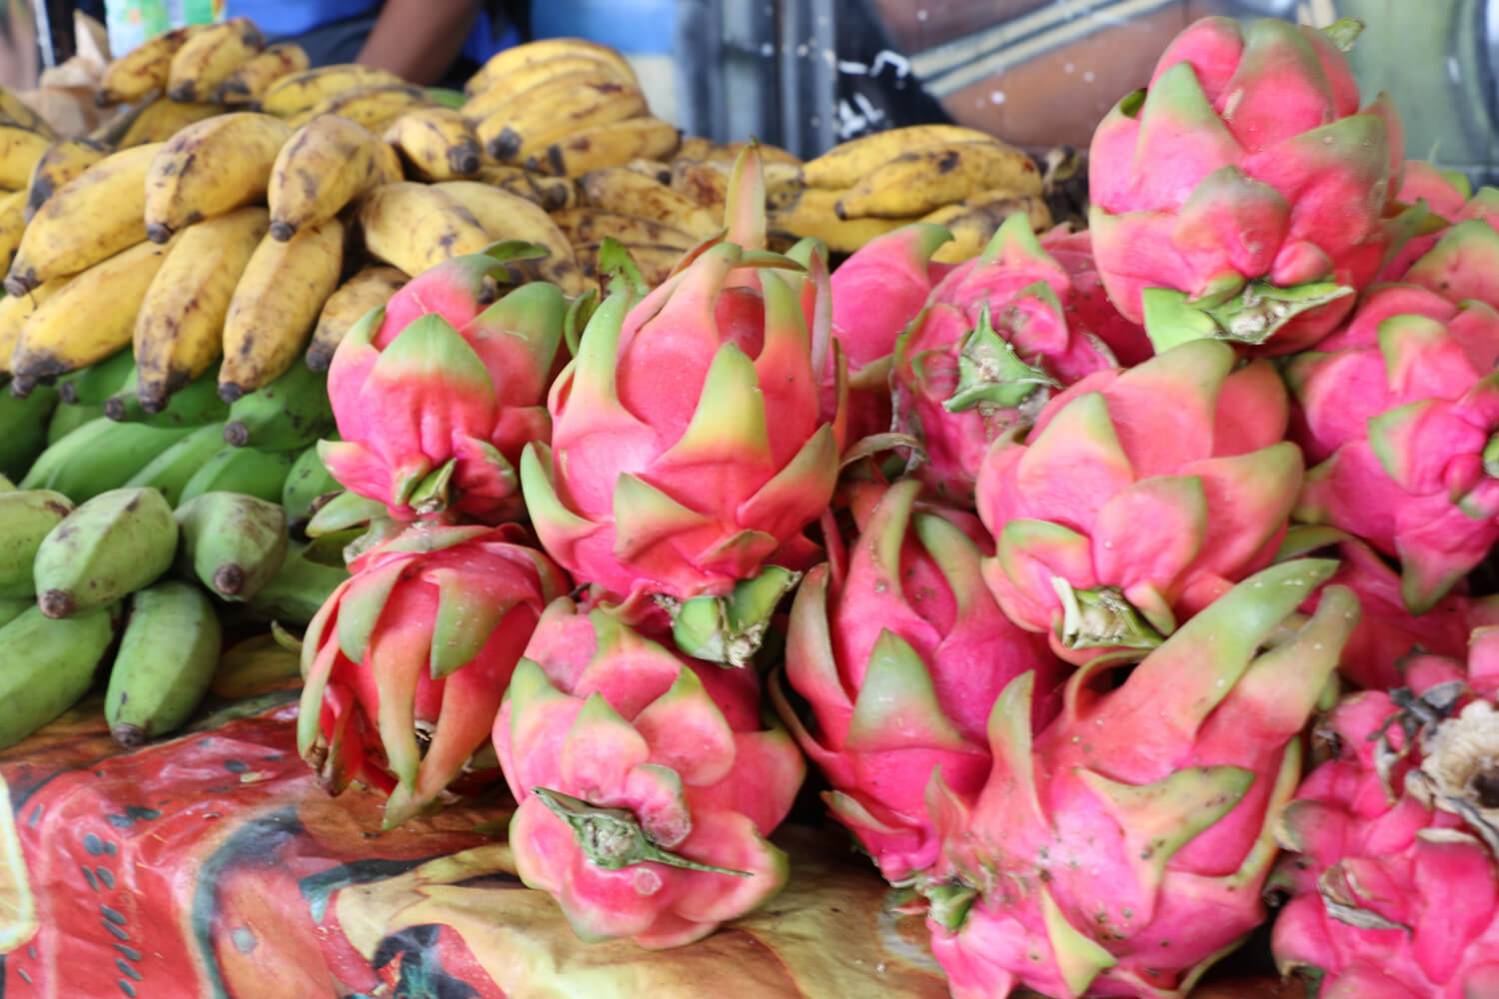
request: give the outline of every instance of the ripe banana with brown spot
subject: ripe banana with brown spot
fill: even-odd
[[[221,355],[225,322],[235,289],[268,228],[268,212],[252,205],[188,227],[178,237],[147,291],[132,330],[139,402],[147,413],[161,412],[172,394],[207,371]]]
[[[50,138],[55,137],[52,128],[43,117],[8,88],[0,86],[0,119],[21,126]]]
[[[526,165],[531,170],[559,176],[576,177],[598,169],[625,164],[637,159],[662,160],[672,156],[680,141],[680,132],[674,125],[657,118],[646,116],[578,130],[550,144],[541,153],[527,158]]]
[[[484,183],[500,188],[531,201],[549,212],[575,207],[580,199],[577,185],[569,178],[544,176],[515,166],[492,164],[480,167],[478,179]]]
[[[302,47],[294,43],[284,42],[271,45],[235,70],[218,85],[213,96],[217,103],[231,107],[254,107],[272,84],[283,78],[307,69],[310,64],[308,55]]]
[[[468,118],[479,119],[485,117],[493,110],[517,96],[561,76],[579,72],[589,72],[606,75],[626,84],[638,85],[638,81],[629,67],[601,60],[589,53],[573,52],[518,68],[494,81],[482,91],[474,93],[463,106],[462,111]]]
[[[62,278],[42,284],[26,295],[0,297],[0,375],[11,374],[10,363],[23,326],[33,313],[59,289],[66,284],[68,279]]]
[[[984,132],[956,125],[940,124],[927,124],[887,130],[844,142],[818,157],[806,162],[803,171],[805,182],[808,186],[825,189],[851,188],[883,164],[907,152],[926,146],[959,142],[999,142],[994,137]]]
[[[271,216],[271,236],[284,242],[302,227],[314,226],[333,218],[347,205],[379,185],[401,180],[400,164],[394,151],[364,126],[339,116],[329,115],[314,118],[295,132],[282,148],[272,168],[266,194]]]
[[[551,144],[577,131],[646,115],[650,111],[640,87],[599,74],[586,72],[565,75],[520,95],[509,104],[494,111],[476,125],[479,138],[487,153],[501,162],[525,163],[530,157],[542,155]]]
[[[106,68],[95,94],[96,103],[103,106],[136,101],[155,90],[164,90],[167,85],[173,56],[191,36],[202,30],[204,26],[191,26],[172,30],[147,40],[123,56],[112,61]]]
[[[411,174],[417,178],[435,181],[476,176],[481,168],[481,149],[471,123],[456,110],[434,106],[404,112],[386,128],[383,140],[397,151]]]
[[[916,217],[900,219],[871,218],[844,220],[837,216],[835,206],[847,191],[804,188],[791,203],[768,210],[768,229],[775,233],[798,238],[811,237],[819,240],[836,253],[853,253],[871,240],[920,219]]]
[[[365,86],[340,93],[306,110],[290,116],[286,121],[294,127],[300,127],[319,115],[337,115],[356,122],[378,135],[399,116],[413,109],[432,106],[433,102],[422,88],[402,83]]]
[[[360,200],[358,216],[365,247],[372,256],[391,264],[407,274],[419,274],[450,258],[479,252],[494,241],[479,220],[451,194],[434,185],[398,182],[377,186]]]
[[[257,246],[236,287],[223,326],[223,361],[219,373],[219,395],[229,403],[266,385],[288,370],[301,354],[321,310],[336,287],[342,266],[345,231],[342,223],[335,219],[304,228],[285,243],[266,236]]]
[[[730,171],[728,166],[720,161],[711,160],[701,161],[678,160],[670,165],[668,183],[671,188],[699,205],[721,214],[727,200]]]
[[[107,155],[56,191],[34,215],[27,226],[5,282],[6,291],[14,295],[23,294],[43,281],[80,272],[145,239],[145,182],[149,167],[164,144],[149,144]]]
[[[13,123],[0,121],[0,189],[13,190],[24,188],[36,164],[52,143],[48,136]]]
[[[49,147],[36,164],[26,186],[24,217],[28,221],[57,190],[103,158],[107,152],[107,148],[89,139],[72,138],[58,141]]]
[[[682,251],[697,245],[700,240],[687,233],[658,221],[583,208],[576,208],[552,213],[551,218],[572,244],[598,244],[608,237],[624,244],[637,244],[672,247]]]
[[[260,110],[283,117],[289,117],[308,110],[342,93],[367,86],[404,83],[400,77],[388,71],[350,63],[330,65],[302,71],[278,79],[267,88],[260,100]]]
[[[721,228],[717,216],[682,194],[649,177],[625,167],[615,167],[593,172],[582,178],[581,187],[587,203],[603,211],[656,220],[700,239],[713,235]]]
[[[928,214],[921,220],[944,226],[952,233],[953,239],[939,247],[931,259],[939,263],[958,263],[979,255],[1009,215],[1017,213],[1026,214],[1032,230],[1041,231],[1052,226],[1052,216],[1044,198],[1037,196],[1016,197],[1007,192],[982,192],[955,204],[944,206]]]
[[[27,195],[25,190],[0,194],[0,266],[8,267],[21,240],[26,224],[24,212]]]
[[[517,266],[523,273],[533,268],[541,279],[556,284],[568,295],[582,294],[586,289],[569,241],[544,210],[532,202],[502,189],[474,181],[450,181],[431,186],[452,197],[471,212],[488,234],[490,241],[512,240],[537,244],[546,248],[549,255],[538,260],[518,262]]]
[[[263,199],[279,152],[293,134],[290,128],[277,117],[255,112],[238,112],[218,116],[187,127],[167,142],[154,159],[146,179],[145,219],[147,236],[154,242],[163,242],[183,227]]]
[[[1042,194],[1041,174],[1035,162],[1021,150],[991,140],[949,143],[922,147],[902,154],[882,164],[858,182],[838,201],[837,210],[840,218],[901,217],[926,213],[980,191],[1007,190],[1017,196]]]
[[[167,95],[179,101],[209,101],[224,80],[265,48],[265,39],[252,20],[242,17],[237,17],[204,27],[185,41],[172,56],[168,71]]]
[[[83,271],[58,289],[23,323],[12,357],[12,391],[25,396],[38,382],[100,362],[129,344],[139,309],[147,290],[164,261],[170,246],[142,242]]]
[[[213,104],[193,102],[181,102],[162,97],[143,106],[129,119],[112,144],[121,149],[143,144],[168,141],[184,128],[192,124],[222,113],[223,109]]]
[[[372,309],[383,306],[409,280],[405,273],[393,267],[382,265],[372,265],[362,269],[332,293],[323,307],[306,353],[305,362],[314,371],[326,371],[339,344],[350,329]]]
[[[623,78],[633,82],[635,78],[633,69],[621,53],[610,47],[579,38],[563,37],[535,41],[503,50],[492,57],[465,83],[464,92],[471,97],[499,84],[510,76],[542,63],[567,56],[581,56],[610,65]]]

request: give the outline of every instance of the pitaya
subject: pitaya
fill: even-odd
[[[778,891],[787,876],[787,858],[764,838],[783,820],[804,777],[804,762],[785,730],[761,728],[756,674],[684,659],[641,636],[604,610],[581,612],[565,597],[548,606],[516,670],[494,729],[495,747],[518,806],[507,837],[523,882],[554,897],[578,934],[588,940],[626,937],[645,947],[660,948],[690,943],[761,904]]]
[[[341,440],[320,443],[320,453],[331,474],[352,491],[385,504],[398,520],[456,514],[490,523],[518,518],[524,512],[514,466],[528,441],[546,441],[551,426],[543,402],[557,359],[568,304],[555,285],[528,283],[490,305],[511,244],[499,244],[495,253],[457,257],[412,280],[382,309],[374,310],[351,329],[336,351],[329,370],[328,389]]]
[[[1068,303],[1069,321],[1075,329],[1091,333],[1103,341],[1121,366],[1128,367],[1141,363],[1153,354],[1153,347],[1143,327],[1123,316],[1109,298],[1093,254],[1093,234],[1087,229],[1074,231],[1064,224],[1040,236],[1041,247],[1062,266],[1071,279],[1071,292]]]
[[[1234,350],[1219,341],[1201,340],[1182,344],[1128,371],[1108,370],[1087,377],[1048,402],[1027,438],[1017,434],[998,440],[985,457],[978,484],[978,512],[996,539],[997,555],[985,564],[985,577],[1004,611],[1021,627],[1050,634],[1053,647],[1062,658],[1080,663],[1104,648],[1151,649],[1181,621],[1223,594],[1234,582],[1270,561],[1282,536],[1302,478],[1302,452],[1284,439],[1289,401],[1276,371],[1263,359],[1236,370]]]
[[[933,779],[930,806],[945,840],[941,865],[927,883],[933,952],[948,973],[954,999],[1002,999],[1020,984],[1054,997],[1185,995],[1209,964],[1233,948],[1266,917],[1258,895],[1275,856],[1270,824],[1300,777],[1301,750],[1297,737],[1333,673],[1344,641],[1357,618],[1357,601],[1344,588],[1328,588],[1316,616],[1302,620],[1294,610],[1336,567],[1331,561],[1305,560],[1280,564],[1249,578],[1187,623],[1114,687],[1101,660],[1076,672],[1067,684],[1062,714],[1032,737],[1033,676],[1014,679],[994,706],[988,729],[994,768],[977,799],[965,798]]]
[[[826,272],[814,267],[815,287],[796,287],[810,279],[779,276],[790,260],[723,242],[704,249],[691,263],[633,307],[624,293],[610,295],[590,318],[577,355],[553,385],[548,402],[554,424],[551,448],[539,441],[527,446],[521,465],[524,494],[535,528],[547,550],[580,580],[595,585],[631,613],[658,598],[680,615],[702,608],[725,623],[721,642],[694,654],[742,664],[757,646],[764,619],[734,623],[718,602],[773,563],[802,569],[816,553],[801,531],[827,508],[835,484],[843,438],[840,406],[831,423],[823,419],[807,324],[803,298],[826,298]]]
[[[1390,246],[1391,234],[1386,217],[1403,163],[1399,122],[1384,96],[1360,111],[1358,87],[1339,45],[1355,35],[1358,22],[1340,21],[1324,32],[1270,18],[1240,24],[1224,17],[1209,17],[1192,24],[1174,39],[1157,63],[1147,90],[1128,95],[1107,116],[1094,134],[1090,155],[1091,230],[1098,268],[1115,304],[1126,317],[1145,324],[1160,348],[1194,335],[1240,340],[1274,354],[1302,349],[1332,330],[1353,305],[1353,294],[1374,279]]]
[[[1302,426],[1297,432],[1310,462],[1321,462],[1309,471],[1296,516],[1311,523],[1328,523],[1356,535],[1380,551],[1402,560],[1404,601],[1413,614],[1428,610],[1499,542],[1499,312],[1475,301],[1457,307],[1431,291],[1408,285],[1384,285],[1370,292],[1349,325],[1288,365],[1287,377],[1300,404]]]
[[[1499,994],[1499,716],[1493,698],[1499,660],[1499,629],[1475,631],[1467,675],[1460,661],[1424,659],[1409,671],[1410,688],[1358,693],[1340,703],[1318,731],[1334,756],[1310,774],[1279,820],[1278,839],[1295,854],[1285,859],[1272,885],[1292,896],[1275,925],[1271,944],[1284,973],[1303,969],[1319,979],[1322,999],[1486,999]]]
[[[985,587],[978,567],[987,537],[971,514],[915,505],[921,483],[907,478],[887,488],[872,486],[854,504],[860,533],[848,556],[831,544],[831,562],[811,569],[799,588],[791,613],[785,663],[786,681],[810,705],[817,722],[813,731],[803,726],[777,685],[772,687],[772,699],[806,753],[823,771],[834,788],[823,796],[835,816],[854,832],[889,881],[902,882],[933,863],[938,845],[923,797],[929,775],[939,767],[945,781],[961,794],[976,793],[990,769],[985,726],[990,707],[1007,682],[1023,672],[1034,671],[1043,695],[1057,686],[1060,670],[1044,639],[1021,630],[1006,619]]]
[[[1075,321],[1072,276],[1042,247],[1024,215],[1011,215],[980,256],[957,266],[934,289],[925,308],[898,341],[892,378],[896,429],[913,436],[922,446],[916,473],[948,501],[971,506],[975,478],[989,442],[1014,428],[1027,426],[1055,389],[1116,365],[1113,355],[1098,337]]]
[[[1499,191],[1487,187],[1465,205],[1454,225],[1435,236],[1413,239],[1410,246],[1425,250],[1397,275],[1399,281],[1423,287],[1460,306],[1471,299],[1499,309],[1499,234],[1493,226],[1499,222]]]
[[[352,561],[352,576],[336,589],[307,628],[302,651],[303,689],[297,747],[331,793],[339,794],[353,779],[390,794],[383,817],[387,828],[397,825],[439,799],[467,768],[480,768],[506,684],[546,604],[569,588],[565,576],[544,554],[523,544],[524,532],[514,524],[498,528],[416,525]]]

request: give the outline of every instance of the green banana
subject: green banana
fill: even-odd
[[[46,445],[50,447],[80,427],[104,415],[103,407],[98,405],[72,405],[60,404],[52,412],[46,431]]]
[[[24,599],[0,598],[0,627],[10,623],[26,610],[35,606],[34,598],[29,597]]]
[[[49,619],[34,604],[0,629],[0,661],[7,665],[0,673],[0,750],[15,744],[58,717],[83,696],[91,686],[97,666],[114,637],[110,610],[102,609],[63,620]]]
[[[130,423],[117,423],[101,416],[72,431],[47,448],[37,459],[20,483],[22,489],[52,489],[80,502],[122,486],[156,457],[191,432],[191,428],[159,428]]]
[[[298,529],[312,517],[317,501],[331,493],[339,491],[342,487],[327,470],[319,455],[316,446],[304,450],[295,460],[284,484],[281,500],[288,522]]]
[[[230,447],[219,451],[194,474],[184,487],[179,498],[179,503],[185,503],[199,495],[210,492],[233,492],[246,494],[271,502],[279,502],[283,486],[291,468],[292,456],[285,453],[248,448]]]
[[[25,400],[17,398],[7,391],[0,391],[0,473],[13,480],[20,478],[46,446],[49,421],[57,404],[58,396],[55,389],[38,385]]]
[[[217,394],[217,369],[211,369],[171,395],[163,409],[149,414],[140,403],[137,380],[133,374],[124,386],[104,403],[105,414],[111,419],[120,422],[138,422],[150,426],[175,426],[200,427],[210,423],[218,423],[227,419],[228,407]]]
[[[314,538],[367,526],[373,521],[386,516],[386,506],[377,500],[370,499],[351,491],[344,491],[328,500],[315,511],[306,529],[307,536]]]
[[[182,541],[178,559],[180,568],[195,575],[200,582],[221,598],[235,602],[249,600],[264,587],[282,566],[288,547],[286,515],[279,505],[246,494],[230,492],[207,492],[183,503],[175,513]]]
[[[131,610],[110,675],[104,713],[114,740],[128,749],[181,727],[206,694],[219,660],[222,641],[221,629],[213,603],[198,587],[185,581],[165,580],[135,593],[131,600]]]
[[[194,430],[160,453],[125,483],[126,487],[150,487],[159,490],[174,508],[180,503],[182,494],[189,481],[208,462],[223,449],[222,423],[210,423]]]
[[[264,387],[241,397],[230,408],[224,439],[231,445],[281,451],[297,451],[310,446],[333,430],[334,422],[326,386],[326,373],[314,372],[304,364],[293,364],[286,372]]]
[[[73,509],[72,503],[60,493],[44,490],[16,491],[0,494],[0,598],[30,599],[34,596],[33,565],[37,551],[43,540]]]
[[[86,368],[68,374],[58,379],[57,388],[62,402],[70,405],[99,406],[128,383],[133,383],[135,375],[135,365],[131,349],[127,346],[106,359]]]
[[[105,606],[153,582],[170,567],[177,547],[178,528],[170,507],[159,492],[150,488],[113,489],[82,503],[43,539],[33,564],[38,605],[48,617],[63,618]]]
[[[0,474],[0,493],[12,492],[16,490],[16,487],[10,479]]]
[[[287,624],[304,625],[309,623],[336,588],[350,577],[347,569],[313,561],[304,556],[304,546],[291,545],[280,570],[249,603],[249,609],[261,617]]]

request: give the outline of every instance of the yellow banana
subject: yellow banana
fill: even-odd
[[[919,219],[915,217],[900,219],[875,218],[843,220],[836,215],[835,206],[846,191],[806,188],[790,203],[768,211],[768,227],[773,232],[793,237],[813,237],[824,243],[831,251],[851,254],[871,240]]]
[[[552,38],[532,42],[504,50],[492,57],[464,84],[465,95],[473,96],[501,83],[510,75],[542,63],[566,56],[583,56],[609,65],[626,80],[635,82],[634,71],[622,54],[607,46],[578,38]]]
[[[143,144],[167,141],[187,126],[222,113],[222,109],[212,104],[192,102],[181,102],[162,97],[145,105],[132,117],[114,144],[121,149]]]
[[[578,200],[577,185],[569,178],[543,176],[521,168],[505,165],[490,164],[480,167],[478,179],[484,183],[500,188],[531,201],[549,212],[574,207]]]
[[[23,324],[11,361],[14,393],[24,396],[40,381],[95,364],[130,344],[136,317],[147,290],[166,257],[169,247],[142,242],[83,271],[52,294]]]
[[[78,273],[145,239],[145,180],[151,163],[163,144],[148,144],[108,155],[56,191],[34,215],[27,226],[5,282],[6,291],[16,296],[51,278]]]
[[[622,165],[636,159],[661,160],[671,156],[678,146],[681,133],[670,123],[648,116],[578,130],[549,145],[540,153],[526,158],[527,169],[555,175],[576,177],[597,169]]]
[[[716,158],[716,151],[722,148],[710,139],[699,136],[683,136],[674,156],[674,160],[706,160]]]
[[[337,219],[303,229],[285,243],[265,237],[253,253],[235,289],[223,327],[223,361],[219,374],[219,396],[230,402],[269,383],[290,368],[304,347],[320,312],[337,285],[343,257],[344,227]]]
[[[663,223],[647,219],[581,208],[576,208],[552,213],[551,218],[573,245],[601,243],[605,238],[612,238],[622,243],[672,247],[681,251],[695,246],[701,240]]]
[[[628,252],[640,271],[643,279],[648,286],[654,287],[664,282],[670,275],[683,256],[683,250],[675,246],[644,243],[622,243],[624,249]],[[583,243],[575,248],[584,276],[593,281],[597,281],[599,277],[597,258],[601,243]]]
[[[277,80],[268,87],[260,99],[261,110],[267,113],[288,117],[306,111],[329,99],[349,90],[375,85],[404,83],[399,77],[387,71],[354,64],[335,64],[290,74]]]
[[[700,161],[678,160],[669,167],[669,184],[672,189],[684,195],[697,204],[721,215],[727,200],[729,176],[729,167],[721,161],[712,160]]]
[[[42,116],[7,88],[0,86],[0,119],[26,128],[50,138],[54,136],[53,130]]]
[[[0,297],[0,375],[9,375],[11,359],[25,321],[54,293],[69,280],[64,278],[44,283],[25,295]]]
[[[28,221],[53,193],[104,157],[107,152],[106,147],[89,139],[74,138],[61,140],[51,145],[36,164],[28,181],[24,216]]]
[[[101,106],[137,101],[152,91],[166,89],[173,56],[191,36],[202,30],[202,26],[190,26],[169,31],[146,41],[120,58],[113,60],[106,68],[95,95],[96,102]]]
[[[646,218],[667,224],[697,238],[705,238],[720,230],[719,220],[715,215],[682,194],[642,174],[624,167],[615,167],[593,172],[585,176],[580,183],[587,203],[603,211]]]
[[[466,116],[476,120],[485,117],[495,109],[522,93],[545,84],[558,77],[582,71],[602,74],[626,84],[638,85],[638,81],[627,66],[622,69],[618,64],[601,60],[589,53],[574,52],[517,68],[503,77],[495,79],[484,90],[474,93],[461,109]]]
[[[286,241],[301,227],[315,225],[335,217],[345,206],[378,185],[401,180],[400,164],[393,150],[362,125],[337,115],[318,116],[296,131],[285,144],[274,162],[266,195],[271,214],[271,236]]]
[[[803,173],[807,186],[828,189],[853,187],[882,164],[918,147],[954,142],[999,141],[987,133],[955,125],[927,124],[887,130],[858,138],[841,144],[805,164]]]
[[[372,265],[362,269],[334,291],[322,308],[306,354],[305,362],[313,371],[324,371],[328,369],[335,351],[349,329],[373,309],[384,305],[408,280],[407,275],[392,266]]]
[[[237,17],[204,27],[187,40],[172,56],[167,79],[167,95],[178,101],[208,101],[226,78],[265,48],[265,39],[249,18]]]
[[[391,264],[407,274],[416,275],[450,258],[479,252],[493,241],[476,217],[453,196],[434,185],[400,182],[378,186],[363,197],[357,212],[365,246],[372,256]]]
[[[380,84],[360,87],[340,93],[310,108],[287,118],[288,123],[297,128],[319,115],[337,115],[359,123],[378,135],[394,120],[411,109],[431,106],[432,102],[423,89],[406,84]]]
[[[782,162],[771,162],[763,164],[764,183],[766,190],[766,203],[768,208],[776,208],[791,204],[797,199],[803,189],[802,170],[801,165]]]
[[[938,263],[957,263],[980,254],[1009,214],[1025,213],[1033,230],[1041,231],[1052,226],[1052,216],[1044,199],[1039,196],[1014,196],[1008,191],[991,191],[981,193],[954,204],[944,206],[928,214],[921,221],[942,225],[952,233],[954,238],[940,247],[932,257]]]
[[[1006,190],[1015,195],[1039,195],[1042,189],[1040,171],[1032,159],[1018,149],[992,141],[939,144],[912,150],[884,163],[859,181],[839,200],[836,209],[841,218],[898,217],[923,214],[982,190]]]
[[[474,216],[492,241],[516,240],[538,244],[548,249],[548,256],[537,261],[523,262],[520,266],[523,271],[533,267],[541,279],[556,284],[568,295],[581,294],[585,289],[570,243],[542,208],[526,199],[499,188],[475,181],[452,181],[432,185],[435,189],[451,196]]]
[[[485,149],[492,157],[503,162],[525,163],[530,157],[543,155],[550,145],[577,131],[646,115],[649,111],[643,92],[637,86],[592,73],[576,73],[557,78],[516,98],[511,104],[496,110],[476,125],[478,136]]]
[[[477,175],[481,164],[481,151],[472,124],[454,109],[433,106],[404,112],[387,127],[383,137],[385,142],[395,148],[411,172],[419,178],[437,181]]]
[[[159,412],[171,394],[208,370],[221,354],[225,319],[238,282],[269,227],[268,213],[262,207],[245,207],[184,229],[148,288],[132,331],[140,403],[147,412]]]
[[[214,100],[221,105],[233,107],[256,105],[270,86],[280,79],[307,69],[310,60],[305,50],[295,43],[285,42],[271,45],[232,72],[214,91]]]
[[[24,188],[35,165],[51,144],[51,140],[45,135],[9,122],[0,122],[0,189],[13,190]]]
[[[145,218],[148,239],[160,243],[185,226],[261,199],[265,195],[273,165],[293,131],[277,117],[254,112],[236,112],[211,118],[185,128],[165,144],[152,163],[146,179]]]
[[[19,244],[26,225],[24,214],[26,192],[22,190],[0,194],[0,265],[8,266]]]

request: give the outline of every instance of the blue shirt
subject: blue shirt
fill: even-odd
[[[376,12],[382,4],[381,0],[311,0],[307,2],[288,2],[284,0],[228,0],[227,16],[245,16],[252,19],[268,39],[275,40],[300,36],[326,25]],[[462,51],[463,56],[481,64],[493,54],[518,42],[518,36],[513,26],[508,26],[498,39],[494,37],[492,22],[487,12],[480,10]]]

